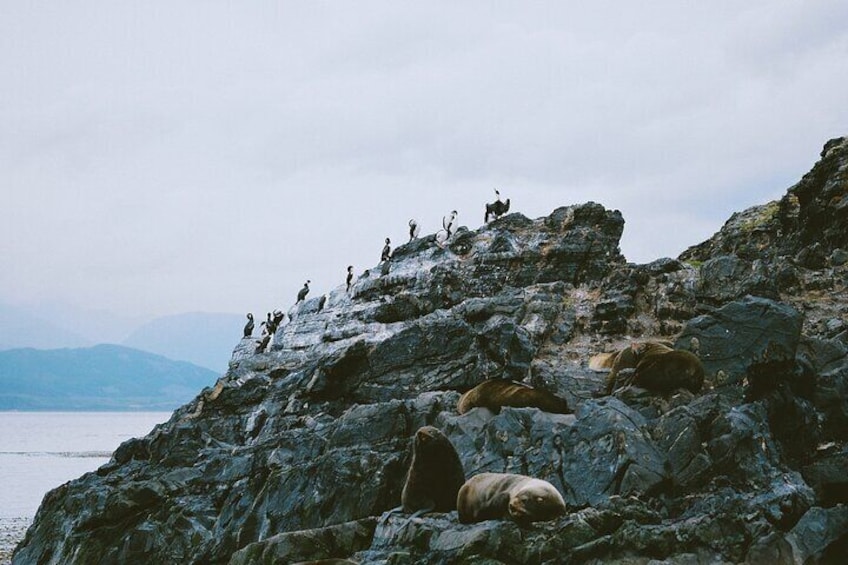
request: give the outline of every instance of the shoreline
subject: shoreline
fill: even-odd
[[[27,530],[35,517],[31,516],[28,517],[0,518],[0,565],[10,565],[13,551],[18,544],[25,536]]]

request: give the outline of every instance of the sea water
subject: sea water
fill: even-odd
[[[113,451],[123,442],[133,437],[141,437],[149,433],[156,424],[167,421],[171,413],[154,412],[0,412],[0,564],[5,563],[12,548],[19,540],[32,520],[44,496],[47,492],[108,462]]]

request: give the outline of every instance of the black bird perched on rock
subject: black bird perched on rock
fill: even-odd
[[[414,240],[418,236],[420,229],[419,225],[415,219],[409,219],[409,233],[410,241]]]
[[[309,283],[312,281],[308,280],[304,283],[304,284],[303,288],[298,292],[297,299],[296,303],[303,301],[307,295],[310,289],[309,288]]]
[[[510,208],[510,199],[501,202],[499,190],[495,189],[496,197],[496,201],[493,203],[486,203],[486,210],[484,218],[484,223],[488,222],[491,215],[494,219],[498,219],[502,215],[508,212]]]
[[[381,257],[381,261],[385,261],[390,260],[391,254],[390,239],[387,237],[385,240],[385,244],[382,250]]]
[[[351,285],[353,277],[353,266],[351,265],[347,267],[346,286],[346,291],[349,292],[350,290]]]
[[[276,330],[284,319],[286,315],[282,311],[278,310],[273,311],[272,328],[272,333],[276,332]]]
[[[248,321],[244,327],[244,332],[243,337],[246,338],[252,337],[252,333],[254,329],[254,319],[252,313],[247,313],[247,317]]]
[[[448,217],[443,217],[443,227],[447,234],[446,240],[450,238],[453,233],[454,224],[456,220],[458,212],[454,209]]]
[[[266,320],[261,323],[260,326],[262,328],[261,335],[263,336],[269,333],[269,330],[272,325],[272,319],[271,314],[269,311],[266,316]]]

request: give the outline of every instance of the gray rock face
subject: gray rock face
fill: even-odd
[[[719,384],[738,383],[744,378],[755,379],[766,379],[793,370],[802,327],[802,316],[790,306],[759,297],[747,297],[742,300],[729,303],[711,314],[700,316],[688,322],[677,341],[677,347],[687,347],[695,337],[700,343],[699,353],[707,375],[715,380],[720,370],[723,374]]]
[[[550,216],[533,221],[515,212],[474,231],[461,228],[444,249],[429,235],[397,248],[387,272],[375,268],[358,278],[349,294],[342,289],[293,305],[267,352],[257,354],[250,338],[237,343],[227,374],[147,436],[125,442],[106,465],[49,493],[13,559],[13,563],[283,563],[347,557],[362,563],[628,563],[659,559],[688,563],[829,559],[845,549],[848,533],[843,506],[848,384],[848,337],[836,322],[846,314],[845,263],[814,270],[768,253],[759,258],[741,231],[752,217],[763,218],[767,237],[788,226],[777,212],[747,211],[686,259],[662,259],[646,265],[626,264],[617,246],[624,225],[620,214],[591,203],[557,209]],[[398,511],[414,433],[424,424],[438,427],[454,445],[468,477],[483,472],[515,473],[547,480],[563,494],[569,513],[556,520],[525,526],[506,520],[462,525],[454,512],[411,516]],[[700,354],[711,385],[697,394],[682,389],[659,397],[633,386],[599,399],[605,375],[587,369],[588,357],[642,338],[665,338]],[[497,416],[483,407],[457,414],[459,395],[489,378],[517,379],[567,399],[575,414],[548,414],[533,408],[503,408]],[[835,144],[825,158],[842,164],[843,145]],[[809,216],[833,221],[836,213]],[[834,234],[825,247],[843,243]],[[841,178],[818,173],[813,180]]]

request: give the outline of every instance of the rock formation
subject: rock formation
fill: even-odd
[[[564,207],[536,221],[514,212],[474,231],[460,228],[446,249],[430,235],[396,248],[388,276],[372,270],[351,287],[297,304],[274,336],[272,351],[256,354],[251,343],[237,346],[227,374],[147,436],[123,443],[106,466],[49,492],[12,563],[283,563],[345,557],[361,563],[642,563],[654,558],[683,563],[773,563],[830,562],[848,554],[848,183],[848,138],[829,141],[818,164],[780,200],[734,215],[714,237],[675,258],[640,265],[626,263],[617,248],[625,220],[595,203]],[[483,472],[517,473],[545,479],[562,493],[569,511],[561,519],[524,526],[507,520],[460,525],[455,512],[415,517],[387,511],[398,506],[416,429],[433,424],[453,442],[468,476]],[[697,395],[683,389],[661,397],[633,387],[597,398],[606,375],[587,369],[590,355],[625,346],[633,339],[670,339],[678,350],[696,347],[706,372],[706,386]],[[489,378],[510,378],[565,398],[575,414],[549,414],[534,408],[504,408],[496,415],[481,407],[460,416],[455,409],[460,394]]]

